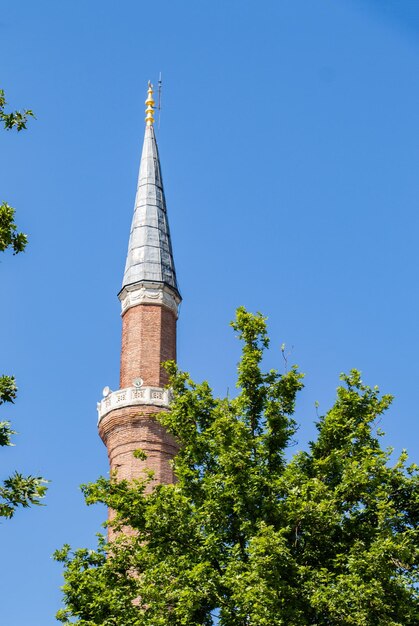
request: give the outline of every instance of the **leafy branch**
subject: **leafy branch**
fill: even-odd
[[[6,130],[11,130],[14,128],[19,132],[27,128],[27,122],[30,117],[34,118],[34,114],[32,110],[28,109],[21,111],[14,111],[7,113],[5,110],[7,103],[4,90],[0,88],[0,120],[3,124]]]
[[[13,253],[16,254],[23,252],[27,244],[28,239],[26,234],[17,231],[17,227],[14,221],[15,209],[11,207],[8,203],[4,202],[0,206],[0,252],[3,252],[9,248],[13,249]]]
[[[11,518],[18,507],[26,508],[32,505],[40,505],[47,489],[46,482],[42,477],[24,476],[16,471],[0,485],[0,517]],[[15,209],[5,202],[0,205],[0,252],[4,252],[10,248],[16,254],[23,252],[27,244],[27,236],[23,233],[18,231],[15,221]],[[35,116],[31,110],[5,112],[6,103],[4,90],[0,89],[0,121],[6,130],[16,129],[18,133],[25,129],[29,118]],[[15,377],[2,374],[0,378],[0,405],[7,403],[14,403],[17,395],[17,389]],[[0,447],[12,446],[12,436],[17,433],[11,428],[10,421],[0,421]]]

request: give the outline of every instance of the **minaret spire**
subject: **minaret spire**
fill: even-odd
[[[133,216],[122,288],[119,295],[124,309],[132,305],[130,295],[133,291],[137,292],[139,283],[144,289],[154,288],[156,283],[168,305],[172,299],[172,307],[176,312],[180,299],[176,276],[166,205],[159,155],[153,125],[153,109],[152,86],[149,81],[148,91],[146,115],[146,126]]]
[[[170,461],[177,452],[177,444],[156,419],[156,414],[167,409],[169,405],[169,392],[166,387],[168,380],[162,362],[176,359],[176,324],[179,304],[181,300],[177,284],[158,149],[154,131],[154,110],[153,87],[149,81],[146,103],[145,132],[132,222],[122,288],[118,295],[122,308],[122,338],[120,380],[120,388],[113,392],[105,387],[103,400],[98,403],[99,433],[107,448],[111,469],[116,470],[119,477],[129,479],[140,477],[145,468],[154,470],[155,482],[165,483],[174,482],[173,471]],[[139,448],[143,449],[147,457],[146,461],[134,458],[133,452]]]

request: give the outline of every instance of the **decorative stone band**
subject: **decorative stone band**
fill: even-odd
[[[168,408],[171,398],[171,394],[170,390],[164,388],[143,386],[139,388],[135,387],[131,387],[122,389],[109,393],[104,399],[97,403],[98,419],[98,424],[103,417],[113,410],[129,406],[152,405],[160,407]]]
[[[174,312],[177,319],[178,315],[178,309],[181,299],[177,293],[165,284],[161,283],[140,282],[123,287],[118,296],[121,302],[122,310],[122,314],[131,307],[141,304],[159,304],[165,306]]]

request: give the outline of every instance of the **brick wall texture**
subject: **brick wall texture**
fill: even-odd
[[[176,442],[155,419],[156,414],[162,409],[151,405],[146,407],[126,407],[114,410],[103,418],[99,425],[99,433],[108,450],[108,455],[111,471],[116,470],[119,478],[128,480],[144,477],[144,470],[153,470],[154,474],[153,484],[162,483],[174,483],[174,476],[171,461],[179,449]],[[133,452],[140,448],[146,453],[147,459],[143,461],[134,457]]]
[[[156,386],[161,387],[167,384],[168,380],[166,372],[160,367],[163,361],[176,359],[176,317],[172,311],[160,305],[151,305],[143,304],[127,309],[122,318],[122,341],[120,379],[120,389],[132,386],[132,381],[140,376],[146,386]]]
[[[178,450],[176,442],[155,419],[157,413],[165,409],[151,405],[147,406],[124,407],[108,413],[99,423],[99,434],[107,447],[110,466],[111,470],[116,470],[119,478],[128,480],[141,477],[146,469],[151,469],[154,473],[153,483],[171,483],[175,481],[171,461]],[[162,362],[171,359],[176,360],[176,317],[172,311],[160,305],[141,304],[127,310],[122,317],[122,335],[120,389],[131,387],[135,378],[142,378],[145,386],[163,387],[168,381],[167,374],[161,366]],[[143,461],[135,458],[132,453],[140,448],[146,453],[147,459]]]

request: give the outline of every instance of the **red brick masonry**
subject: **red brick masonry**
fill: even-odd
[[[176,442],[155,419],[155,414],[165,409],[151,405],[126,407],[115,409],[103,417],[99,424],[99,433],[108,450],[108,454],[111,470],[117,470],[119,479],[131,479],[143,476],[145,468],[153,470],[155,483],[173,483],[174,479],[171,461],[179,449]],[[169,380],[161,365],[163,361],[176,359],[176,316],[172,311],[161,305],[140,304],[129,309],[122,316],[122,338],[120,384],[121,389],[132,386],[135,378],[142,378],[144,386],[164,387]],[[147,459],[142,461],[133,457],[133,452],[140,448],[146,453]]]
[[[143,477],[145,468],[153,470],[155,483],[174,483],[174,476],[171,461],[179,449],[176,442],[155,419],[154,415],[163,409],[152,406],[128,407],[116,409],[104,417],[99,424],[99,433],[108,450],[108,454],[111,471],[116,469],[119,479],[130,479]],[[140,447],[147,455],[147,459],[143,461],[135,458],[132,453]]]
[[[135,378],[142,377],[144,385],[162,387],[168,383],[167,373],[160,367],[163,361],[176,359],[176,317],[172,311],[160,305],[141,304],[127,310],[123,315],[120,381],[120,389],[130,387]]]

